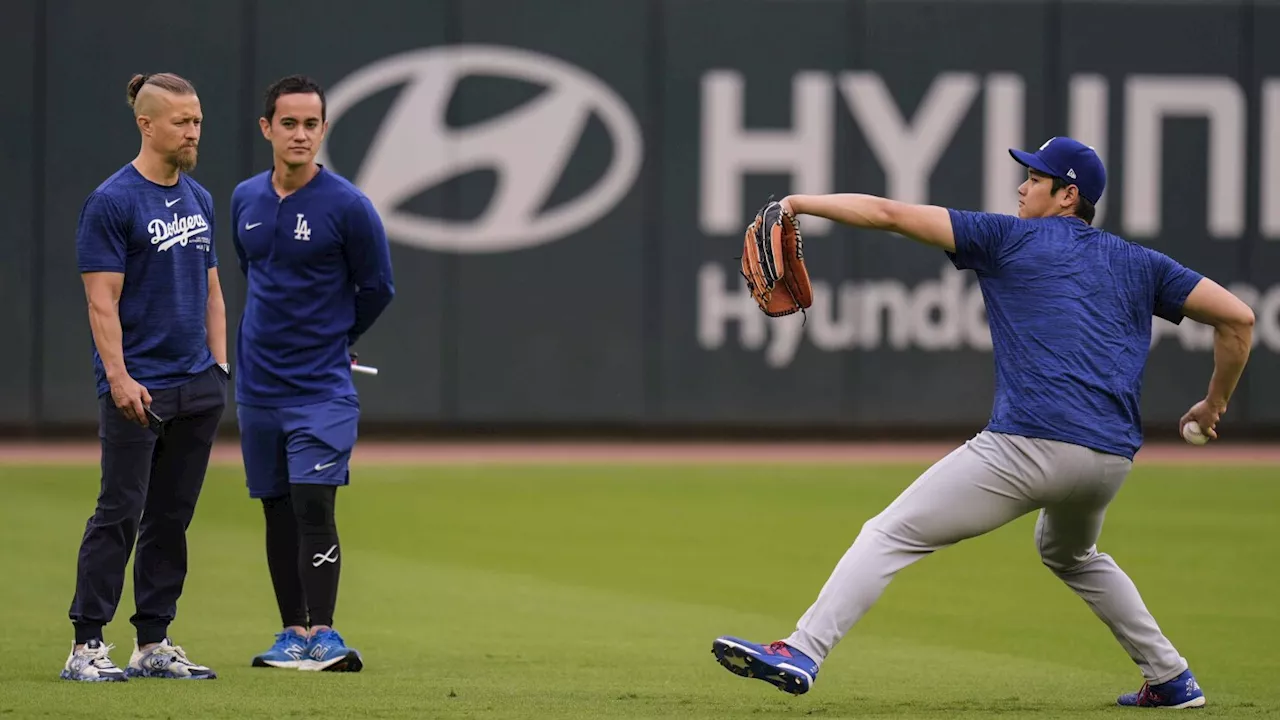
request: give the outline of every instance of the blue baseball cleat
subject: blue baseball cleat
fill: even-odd
[[[1145,683],[1138,692],[1121,695],[1117,700],[1117,704],[1121,706],[1148,707],[1178,709],[1203,707],[1206,703],[1204,694],[1191,672],[1187,669],[1182,674],[1170,681],[1154,686]]]
[[[307,650],[306,658],[300,669],[304,670],[338,672],[358,672],[363,668],[362,658],[359,652],[346,646],[344,641],[337,631],[331,628],[318,631],[311,637]]]
[[[267,651],[254,657],[252,661],[252,667],[268,667],[300,669],[307,658],[308,640],[305,636],[299,634],[291,629],[286,629],[275,635],[275,643]]]
[[[801,695],[810,690],[818,673],[818,664],[802,652],[780,641],[762,645],[729,636],[723,636],[714,640],[712,651],[719,663],[729,671],[739,676],[763,680],[790,694]]]

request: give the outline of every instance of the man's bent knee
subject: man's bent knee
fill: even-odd
[[[1041,548],[1040,552],[1042,564],[1055,573],[1060,575],[1073,573],[1087,565],[1098,557],[1096,547],[1091,547],[1080,553],[1055,552]]]

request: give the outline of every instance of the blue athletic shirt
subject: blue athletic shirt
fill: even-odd
[[[241,270],[247,278],[247,297],[237,336],[236,395],[237,403],[265,407],[300,406],[355,394],[348,350],[372,325],[395,296],[389,248],[382,222],[371,202],[354,184],[321,166],[316,176],[306,185],[281,200],[271,184],[272,170],[265,171],[238,184],[232,196],[233,237]]]
[[[956,250],[947,254],[957,268],[976,272],[987,310],[995,360],[995,398],[987,430],[1072,443],[1132,459],[1142,444],[1140,400],[1143,373],[1150,347],[1153,315],[1180,324],[1184,301],[1203,276],[1160,253],[1068,217],[1030,219],[952,209],[950,213]]]
[[[149,390],[178,386],[215,364],[207,339],[208,269],[218,266],[214,238],[213,200],[209,192],[184,173],[174,186],[163,186],[146,180],[130,162],[111,175],[88,196],[81,211],[76,234],[78,268],[81,273],[106,271],[125,275],[118,307],[125,367],[131,377]],[[92,350],[98,395],[111,391],[95,342]]]

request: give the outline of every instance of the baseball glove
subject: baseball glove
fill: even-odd
[[[745,279],[749,291],[763,312],[772,317],[788,315],[810,307],[813,299],[811,282],[804,262],[802,242],[798,221],[794,214],[785,211],[779,202],[770,200],[758,213],[746,230],[741,261],[741,272]]]

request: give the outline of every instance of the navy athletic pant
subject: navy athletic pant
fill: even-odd
[[[150,391],[153,411],[166,422],[161,436],[123,417],[108,393],[100,397],[101,487],[94,514],[87,522],[78,557],[76,588],[69,615],[75,629],[77,644],[102,636],[102,628],[112,620],[122,595],[127,563],[136,543],[134,582],[136,612],[129,621],[136,627],[138,645],[164,640],[187,575],[186,534],[200,494],[216,432],[226,404],[228,375],[217,364],[180,386]]]

